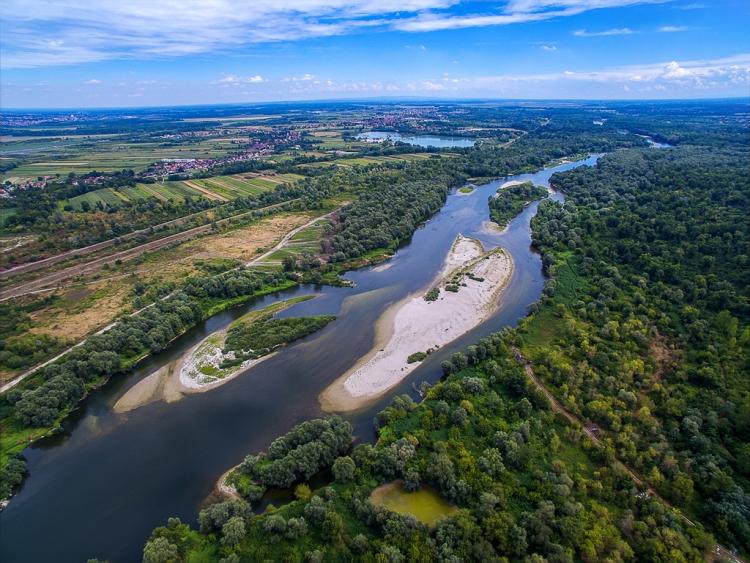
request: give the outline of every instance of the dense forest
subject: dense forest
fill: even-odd
[[[748,491],[750,440],[750,299],[748,256],[750,252],[748,153],[745,137],[707,133],[704,146],[688,145],[666,150],[630,149],[603,156],[595,168],[581,168],[553,176],[552,185],[568,196],[565,205],[544,201],[531,227],[549,279],[542,299],[519,328],[488,336],[443,363],[444,379],[433,387],[423,386],[424,398],[419,404],[402,395],[376,417],[379,438],[376,445],[362,444],[332,462],[332,484],[310,492],[301,473],[284,485],[298,483],[295,501],[257,516],[251,511],[259,491],[253,479],[243,482],[244,501],[234,500],[214,506],[233,526],[194,529],[176,519],[155,530],[144,550],[144,561],[188,560],[198,555],[218,560],[362,561],[603,561],[702,561],[716,538],[729,548],[750,552],[750,498]],[[371,493],[379,484],[396,480],[407,491],[429,486],[460,509],[431,526],[373,503]],[[516,346],[531,363],[535,372],[569,410],[598,435],[599,448],[581,428],[562,417],[526,375]],[[657,493],[694,522],[660,499]],[[721,146],[710,145],[721,136]]]
[[[750,496],[745,492],[750,474],[750,293],[750,224],[750,188],[747,146],[722,148],[685,147],[666,151],[632,151],[605,156],[595,168],[582,168],[552,177],[553,185],[569,196],[565,207],[545,202],[534,221],[534,243],[543,251],[548,272],[558,279],[548,287],[559,292],[544,308],[544,321],[531,322],[524,338],[538,367],[538,371],[572,410],[606,428],[612,451],[640,471],[661,494],[710,525],[723,541],[750,552]]]
[[[522,184],[510,186],[506,188],[499,189],[495,195],[489,198],[490,217],[500,228],[504,228],[510,220],[523,210],[527,205],[533,201],[546,197],[547,193],[546,189],[540,186],[534,186],[530,181]]]
[[[656,500],[640,493],[624,470],[588,444],[581,431],[567,425],[550,411],[543,396],[530,387],[509,349],[509,334],[497,334],[454,356],[451,362],[456,371],[429,390],[419,406],[407,396],[400,397],[377,417],[380,438],[375,446],[363,444],[332,462],[333,483],[312,493],[304,484],[295,489],[298,500],[256,517],[248,504],[258,499],[258,488],[245,486],[246,501],[232,500],[210,508],[224,517],[210,527],[203,524],[207,517],[202,514],[200,532],[175,519],[155,531],[144,550],[144,561],[186,560],[199,556],[226,561],[284,560],[293,561],[409,561],[506,560],[549,561],[600,560],[702,561],[702,552],[710,546],[710,536],[687,525]],[[409,491],[428,484],[461,509],[431,527],[372,503],[370,493],[378,484],[400,478]],[[249,458],[254,468],[264,458]],[[230,519],[240,516],[234,525],[226,527]],[[264,479],[256,468],[256,479]]]

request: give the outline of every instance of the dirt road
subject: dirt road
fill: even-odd
[[[132,260],[146,252],[157,250],[173,243],[182,242],[199,235],[210,231],[214,225],[222,225],[231,221],[236,220],[260,211],[266,211],[295,202],[297,198],[269,206],[252,210],[216,221],[215,223],[203,225],[171,235],[119,252],[99,258],[58,271],[52,272],[37,279],[12,287],[0,290],[0,301],[42,291],[46,289],[53,289],[63,282],[81,275],[94,273],[101,269],[104,265],[120,261]]]
[[[0,393],[4,392],[12,388],[36,371],[56,361],[73,349],[82,345],[92,336],[98,335],[103,333],[110,329],[118,320],[111,323],[66,349],[54,357],[27,370],[10,381],[0,387]],[[329,217],[342,209],[337,207],[337,209],[319,217],[315,218],[285,234],[277,244],[272,248],[266,252],[245,264],[245,267],[249,267],[262,260],[274,252],[282,248],[294,235],[319,221]],[[154,305],[151,304],[130,314],[129,316],[135,316]],[[162,301],[174,294],[174,292],[161,298]]]
[[[293,236],[316,223],[333,215],[341,209],[339,208],[335,210],[314,219],[305,224],[294,229],[285,235],[274,247],[255,258],[245,264],[245,266],[251,266],[263,262],[263,260],[279,250],[289,242]]]

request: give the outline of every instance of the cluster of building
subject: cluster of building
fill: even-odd
[[[56,123],[65,123],[76,122],[82,120],[84,116],[81,114],[29,114],[9,113],[3,115],[0,121],[0,126],[9,127],[20,127]]]
[[[391,128],[408,125],[409,128],[415,130],[429,130],[430,122],[442,117],[438,108],[430,106],[422,107],[407,107],[399,108],[382,113],[355,118],[347,118],[339,121],[338,125],[344,127],[362,127],[376,130],[379,128]]]
[[[36,188],[42,188],[46,187],[47,181],[52,177],[48,176],[45,176],[40,179],[39,178],[33,179],[10,179],[5,181],[0,187],[0,198],[8,198],[16,192]]]
[[[196,173],[206,171],[216,167],[252,160],[273,154],[279,145],[285,145],[299,141],[301,137],[300,131],[286,130],[279,135],[267,135],[267,139],[250,140],[240,151],[223,157],[203,159],[195,158],[170,158],[164,159],[148,168],[141,176],[145,178],[163,179],[171,175]],[[217,134],[214,129],[213,135]]]

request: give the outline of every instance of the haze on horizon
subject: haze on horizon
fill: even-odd
[[[505,2],[463,2],[456,0],[304,0],[243,2],[239,0],[146,0],[87,2],[77,0],[6,0],[0,8],[2,31],[0,35],[0,108],[111,107],[367,98],[392,98],[660,99],[750,96],[750,4],[739,0],[700,2],[690,0],[509,0]]]

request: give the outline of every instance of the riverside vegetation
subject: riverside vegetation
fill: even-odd
[[[395,561],[509,560],[528,561],[702,561],[717,539],[742,553],[750,552],[748,478],[750,323],[748,306],[749,196],[746,136],[723,135],[722,147],[714,144],[715,135],[683,132],[697,144],[666,150],[628,150],[603,157],[595,168],[582,168],[554,176],[551,184],[568,196],[565,205],[544,201],[531,226],[549,278],[543,298],[519,327],[486,337],[443,363],[444,379],[432,387],[423,386],[424,400],[417,405],[409,396],[400,396],[374,419],[380,437],[375,445],[361,444],[332,462],[333,484],[311,492],[298,473],[297,500],[257,516],[239,499],[216,505],[223,518],[221,525],[196,531],[175,518],[155,530],[144,550],[144,561],[184,560]],[[408,491],[428,485],[460,509],[430,526],[372,503],[369,495],[378,485],[400,478]],[[546,397],[530,382],[512,349],[519,347],[564,406],[592,425],[602,447],[595,447],[588,434],[552,410]],[[695,522],[690,522],[647,490],[650,485]],[[638,486],[621,461],[639,472],[645,482]]]
[[[231,480],[246,501],[234,500],[209,507],[200,517],[200,532],[174,519],[155,531],[144,549],[144,561],[197,560],[454,560],[458,559],[539,561],[608,560],[699,561],[717,536],[724,544],[748,553],[748,450],[750,411],[748,388],[748,204],[746,123],[735,117],[745,106],[628,104],[606,114],[606,124],[592,126],[592,109],[462,108],[460,122],[525,131],[509,145],[489,142],[414,162],[380,162],[373,165],[302,169],[303,159],[291,161],[284,172],[304,173],[305,179],[279,189],[313,207],[332,195],[346,194],[355,201],[331,221],[321,242],[321,260],[305,261],[306,272],[232,272],[180,281],[175,294],[82,345],[0,397],[2,497],[21,481],[24,469],[19,453],[30,440],[50,432],[91,388],[128,369],[142,356],[168,345],[171,339],[202,319],[254,295],[294,285],[299,279],[328,280],[347,268],[372,262],[393,251],[442,205],[449,190],[468,181],[534,170],[553,160],[587,152],[613,152],[596,167],[554,176],[553,185],[568,195],[566,206],[543,202],[532,226],[549,280],[544,297],[518,329],[489,336],[444,363],[445,380],[424,391],[422,403],[400,396],[376,418],[379,441],[349,449],[351,442],[330,429],[294,436],[277,459],[271,450]],[[430,527],[369,502],[373,489],[401,478],[408,491],[428,486],[459,509]],[[14,227],[22,235],[26,228],[52,232],[55,221],[72,221],[65,244],[100,220],[109,225],[107,210],[35,210],[32,197]],[[568,410],[600,426],[603,449],[596,449],[583,431],[553,412],[544,396],[528,382],[511,349],[517,345]],[[297,501],[255,516],[250,509],[264,486],[296,485]],[[12,338],[2,344],[17,365],[32,365],[30,344],[8,347],[26,337],[24,316],[21,322],[0,325]],[[646,482],[697,522],[692,526],[634,482],[617,459],[640,471]],[[311,491],[305,480],[330,466],[334,479],[330,486]],[[647,144],[637,133],[679,145],[666,151],[639,150]],[[30,316],[36,303],[8,305]],[[126,205],[110,214],[139,215]]]
[[[510,220],[523,210],[530,202],[546,197],[547,193],[546,189],[540,186],[534,186],[530,181],[522,184],[510,186],[506,188],[499,189],[494,197],[489,198],[490,218],[502,228],[506,226]]]

